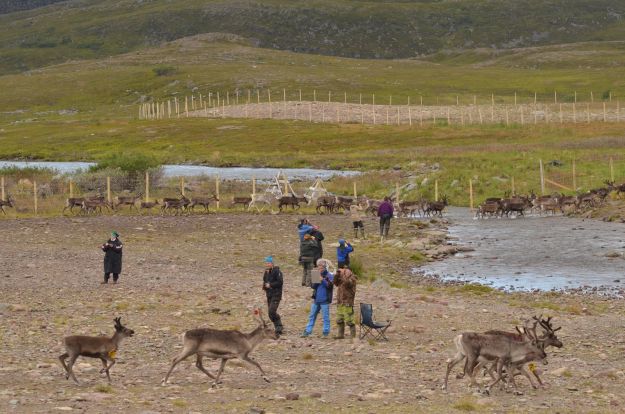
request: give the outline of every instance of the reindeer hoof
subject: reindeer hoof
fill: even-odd
[[[268,377],[264,376],[262,377],[265,382],[270,383],[271,382]]]

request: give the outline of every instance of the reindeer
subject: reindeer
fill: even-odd
[[[448,199],[444,194],[441,201],[426,202],[424,208],[424,214],[429,217],[430,215],[442,217],[442,213],[445,208],[448,204]]]
[[[423,201],[421,200],[416,201],[405,201],[399,202],[398,207],[398,216],[401,215],[408,217],[413,216],[415,212],[418,212],[420,216],[423,208]]]
[[[258,212],[262,212],[267,207],[271,209],[272,204],[275,199],[274,195],[269,193],[261,194],[263,193],[258,193],[252,195],[251,199],[248,205],[248,211],[252,211],[251,210],[253,206]],[[258,206],[260,203],[261,207]]]
[[[143,215],[144,210],[145,211],[150,211],[155,207],[160,205],[158,201],[159,200],[156,200],[152,202],[142,201],[140,204],[140,208]]]
[[[134,335],[134,330],[124,327],[121,323],[121,317],[114,318],[115,326],[115,333],[111,338],[102,336],[97,337],[87,336],[68,336],[63,339],[66,352],[59,356],[60,362],[66,373],[66,379],[72,378],[77,385],[79,383],[73,371],[73,366],[76,360],[79,356],[83,356],[93,358],[99,358],[102,362],[103,367],[99,373],[106,373],[109,384],[111,380],[109,371],[116,362],[116,353],[123,339]],[[69,358],[69,363],[65,363],[66,358]],[[112,362],[107,366],[107,361]]]
[[[209,213],[209,204],[213,201],[220,201],[218,197],[214,194],[213,193],[211,197],[195,197],[191,198],[190,203],[188,207],[191,211],[194,211],[195,206],[198,205],[204,207],[206,213]]]
[[[235,207],[235,206],[240,204],[241,205],[245,208],[251,203],[252,199],[251,197],[234,197],[232,203],[231,202],[231,207]]]
[[[319,196],[317,200],[316,210],[317,214],[323,214],[322,209],[324,209],[327,214],[334,212],[336,207],[336,196]]]
[[[478,206],[475,217],[478,218],[483,218],[487,216],[487,215],[491,217],[499,215],[502,211],[500,201],[491,201],[490,202],[488,198],[484,203]]]
[[[134,207],[136,211],[136,202],[141,199],[142,195],[142,193],[140,193],[134,196],[118,196],[117,198],[117,202],[113,204],[113,209],[115,209],[121,206],[128,205],[131,211]]]
[[[10,208],[13,208],[14,206],[14,201],[11,196],[12,195],[8,195],[7,198],[7,200],[4,200],[0,199],[0,210],[4,213],[2,214],[6,215],[6,212],[4,208],[6,206]]]
[[[97,197],[93,198],[85,198],[82,203],[81,209],[81,213],[86,215],[92,213],[102,213],[102,207],[108,208],[108,204],[103,197]]]
[[[215,387],[218,383],[225,366],[228,360],[238,358],[257,367],[266,382],[270,382],[260,365],[248,355],[266,338],[277,339],[276,331],[269,326],[263,318],[260,309],[254,309],[254,316],[258,323],[258,327],[248,334],[235,330],[220,330],[209,328],[203,328],[186,331],[183,338],[183,349],[172,361],[171,367],[162,381],[162,385],[166,385],[171,372],[178,363],[192,355],[196,355],[196,367],[201,371],[214,380],[212,386]],[[215,377],[205,369],[202,363],[203,356],[214,359],[221,359],[221,365]]]
[[[306,203],[309,201],[303,196],[298,196],[294,194],[288,196],[283,196],[278,199],[278,208],[281,213],[284,206],[291,206],[294,210],[300,208],[300,203]]]
[[[66,204],[62,211],[63,215],[68,208],[73,215],[73,209],[74,207],[78,207],[82,208],[82,205],[86,198],[82,197],[77,197],[79,198],[67,198],[66,200]]]
[[[163,198],[163,203],[161,207],[161,214],[163,214],[167,211],[172,212],[177,215],[182,213],[187,207],[190,203],[189,199],[183,195],[178,199]]]

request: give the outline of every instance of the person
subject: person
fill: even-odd
[[[385,197],[378,209],[378,216],[380,219],[380,233],[381,241],[388,237],[389,227],[390,229],[391,218],[393,217],[394,209],[389,197]]]
[[[363,219],[363,214],[362,212],[363,208],[359,205],[355,203],[355,204],[350,205],[350,216],[352,220],[353,226],[354,236],[357,240],[358,236],[358,230],[360,230],[363,239],[366,239],[364,228]]]
[[[323,256],[323,250],[322,241],[324,240],[324,236],[322,232],[319,230],[319,226],[317,225],[313,225],[311,230],[310,233],[314,238],[317,242],[318,246],[318,255],[315,259],[314,263],[316,263],[318,259],[322,258]]]
[[[356,330],[354,318],[354,303],[356,291],[357,280],[352,271],[347,267],[337,269],[333,282],[338,289],[337,294],[337,326],[338,332],[334,339],[344,339],[345,325],[349,327],[351,338],[355,338],[356,334]]]
[[[310,233],[313,229],[313,227],[310,223],[307,218],[304,218],[300,220],[300,222],[297,227],[298,229],[298,233],[300,240],[300,242],[303,241],[304,236],[306,233]]]
[[[338,268],[348,267],[350,263],[350,259],[349,254],[354,251],[354,250],[351,244],[343,239],[338,240],[339,244],[337,248],[337,256]]]
[[[313,302],[311,306],[308,323],[301,337],[309,337],[312,333],[319,312],[322,312],[323,322],[323,331],[322,329],[323,338],[327,338],[330,332],[331,323],[330,320],[330,305],[332,301],[333,283],[334,275],[329,272],[327,261],[324,259],[320,259],[317,263],[317,265],[321,275],[321,282],[312,285],[313,291]]]
[[[308,233],[303,235],[303,239],[300,244],[300,254],[299,261],[303,268],[302,286],[306,286],[311,287],[311,271],[314,266],[315,261],[318,255],[318,245],[316,239]]]
[[[274,326],[276,335],[279,336],[283,334],[283,327],[280,316],[277,312],[282,297],[283,285],[283,276],[279,267],[274,265],[273,256],[269,256],[264,259],[265,269],[263,279],[263,289],[266,293],[268,308],[268,315]]]
[[[100,247],[105,252],[104,261],[104,280],[101,284],[107,284],[112,273],[113,276],[113,283],[117,283],[122,269],[122,251],[123,245],[119,237],[119,233],[116,231],[112,231],[110,239]]]

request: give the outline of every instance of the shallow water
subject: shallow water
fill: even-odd
[[[514,219],[497,219],[475,220],[467,208],[451,208],[447,215],[452,221],[449,230],[450,236],[456,238],[459,245],[475,248],[473,252],[462,253],[439,262],[432,263],[420,269],[428,274],[438,275],[445,280],[460,280],[476,282],[510,290],[524,290],[539,289],[544,290],[573,288],[586,286],[597,287],[602,286],[625,287],[625,261],[623,257],[611,258],[605,257],[608,252],[622,253],[625,246],[625,224],[620,224],[566,217],[530,217]]]
[[[334,176],[353,176],[361,173],[357,171],[346,171],[300,168],[287,168],[283,169],[275,168],[222,167],[214,167],[191,165],[164,165],[163,168],[164,175],[169,177],[176,176],[210,176],[214,177],[218,175],[225,180],[232,180],[251,181],[253,177],[261,181],[273,179],[281,171],[290,179],[307,179],[307,180],[319,178],[326,180]],[[32,161],[0,161],[0,168],[14,166],[21,168],[31,167],[50,168],[57,170],[60,174],[69,174],[77,172],[79,170],[85,170],[94,165],[96,163],[84,162],[58,162]]]

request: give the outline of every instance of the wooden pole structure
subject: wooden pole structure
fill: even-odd
[[[605,122],[607,121],[606,108],[606,103],[604,100],[603,105],[603,121]]]
[[[149,202],[149,173],[150,172],[146,171],[145,176],[145,202]]]
[[[592,90],[590,93],[591,101],[591,103],[594,103],[594,95]]]
[[[313,90],[313,102],[316,102],[316,90]]]
[[[590,123],[590,108],[588,103],[586,103],[587,115],[587,123]]]
[[[216,202],[216,208],[219,209],[220,207],[220,177],[218,174],[215,179],[215,187],[216,191],[215,194],[217,199]]]
[[[610,172],[610,178],[613,183],[615,179],[614,174],[614,170],[613,159],[611,156],[609,160]]]
[[[473,190],[472,179],[469,179],[469,188],[470,206],[470,210],[473,211],[474,209],[474,203]]]
[[[395,190],[396,198],[396,202],[399,203],[400,201],[400,191],[399,184],[400,183],[396,182]]]
[[[372,97],[373,119],[373,123],[375,126],[376,122],[376,117],[375,100],[375,94],[373,94]]]
[[[515,183],[514,176],[512,176],[511,179],[511,185],[512,195],[514,196],[516,192],[515,189]]]
[[[438,180],[435,180],[435,201],[438,201]]]
[[[356,182],[353,182],[353,191],[354,197],[356,200],[357,196],[357,186]]]
[[[575,157],[572,162],[573,188],[574,191],[577,191],[576,172],[576,162]]]
[[[0,178],[0,188],[1,196],[0,200],[4,201],[6,200],[5,185],[5,177],[3,176],[1,177]]]
[[[302,92],[300,88],[299,90],[299,102],[303,101],[302,100]]]
[[[185,95],[185,116],[187,117],[189,116],[188,111],[188,99]]]
[[[268,90],[268,94],[269,112],[269,118],[272,119],[272,110],[271,95],[270,90]]]
[[[73,179],[70,178],[69,183],[69,198],[73,198],[74,197],[73,184]]]
[[[558,103],[557,98],[557,91],[554,91],[554,103],[556,104]]]
[[[255,195],[256,193],[256,179],[254,175],[252,178],[252,195]]]
[[[185,192],[184,177],[180,177],[180,191],[182,196],[185,196]]]
[[[168,100],[167,103],[167,110],[168,118],[171,118],[171,112],[172,114],[171,105],[171,100]]]
[[[111,195],[111,181],[110,176],[107,176],[107,182],[106,180],[107,186],[107,202],[110,204],[112,200]]]
[[[542,160],[543,159],[539,160],[540,172],[540,179],[541,191],[541,195],[544,195],[545,193],[545,186],[544,173],[544,169]]]
[[[34,206],[34,213],[36,214],[38,213],[38,209],[37,184],[36,180],[34,181],[33,182],[33,188]]]

